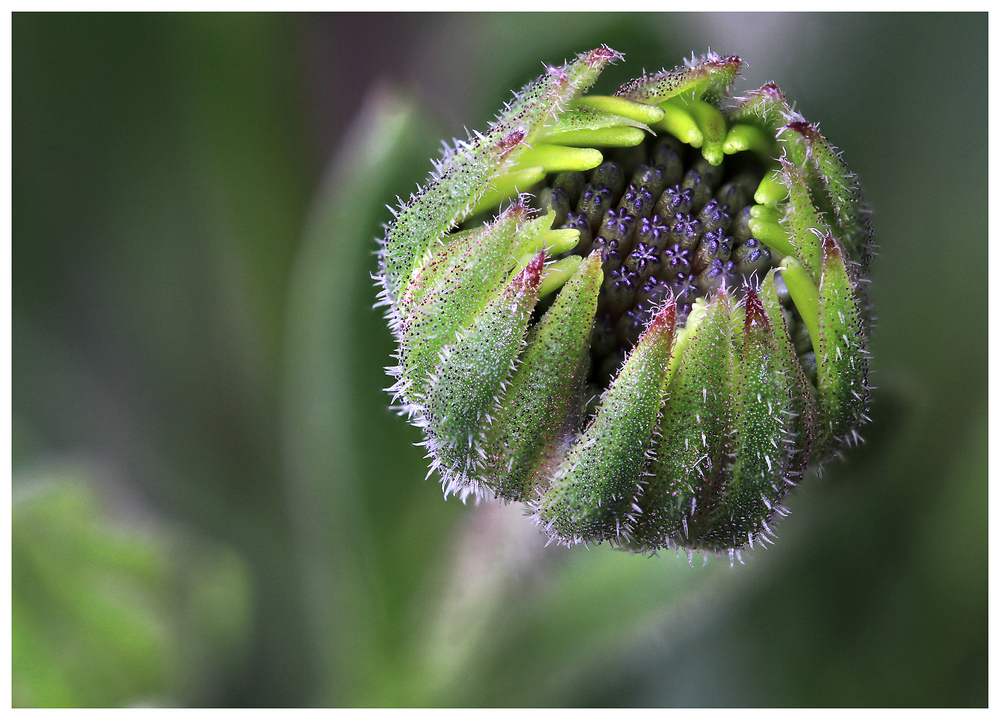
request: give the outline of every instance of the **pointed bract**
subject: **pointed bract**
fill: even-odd
[[[514,264],[513,253],[520,240],[518,232],[527,217],[524,205],[512,205],[493,224],[468,234],[429,259],[410,292],[399,328],[401,381],[406,392],[415,398],[422,395],[427,380],[438,361],[441,350],[483,310],[488,300],[503,283]]]
[[[782,222],[786,228],[797,259],[809,271],[814,283],[818,282],[822,263],[822,236],[829,230],[816,209],[804,173],[791,163],[782,160],[780,177],[788,191],[787,207]]]
[[[546,74],[523,88],[506,107],[488,132],[460,144],[440,161],[430,181],[411,198],[388,228],[381,252],[380,275],[387,298],[394,303],[424,254],[476,206],[493,181],[515,162],[545,125],[554,120],[578,94],[589,87],[607,64],[622,56],[605,47],[581,55],[559,68],[550,68]]]
[[[779,136],[789,144],[796,138],[803,148],[800,154],[805,157],[811,172],[825,190],[833,211],[829,220],[836,228],[840,239],[852,258],[867,268],[873,256],[873,231],[870,220],[870,211],[865,203],[860,186],[855,175],[849,171],[839,153],[822,135],[814,125],[803,120],[791,122],[784,127]]]
[[[521,351],[527,326],[537,299],[544,257],[542,252],[520,272],[494,297],[468,330],[443,350],[441,359],[423,396],[422,419],[427,430],[429,451],[442,468],[443,481],[446,492],[464,496],[477,493],[482,444],[491,421],[490,415]]]
[[[715,100],[722,96],[733,82],[743,63],[738,56],[722,56],[711,53],[682,67],[651,74],[646,74],[622,86],[616,94],[621,97],[654,105],[682,94],[690,94],[695,97],[700,98],[707,95],[709,100]]]
[[[653,550],[674,544],[686,547],[696,546],[699,537],[707,530],[723,492],[733,447],[733,414],[731,368],[733,364],[733,307],[728,292],[723,289],[715,295],[694,327],[691,318],[676,347],[677,365],[667,387],[667,396],[659,422],[660,434],[639,503],[642,511],[632,544],[640,550]]]
[[[583,410],[581,399],[589,370],[588,350],[599,291],[603,277],[599,254],[593,253],[563,287],[534,330],[530,343],[497,411],[487,440],[484,444],[483,482],[494,494],[506,500],[521,501],[534,497],[534,489],[546,485],[561,457]]]
[[[737,344],[733,373],[733,456],[721,497],[712,512],[713,518],[709,528],[696,539],[697,546],[718,551],[750,543],[771,533],[769,521],[776,511],[791,482],[796,438],[793,428],[794,409],[794,380],[783,371],[776,345],[777,341],[771,323],[755,290],[747,288],[742,338]]]
[[[661,403],[675,327],[676,304],[670,299],[650,324],[603,399],[594,418],[584,433],[577,439],[556,471],[551,485],[537,504],[537,520],[547,534],[566,544],[609,541],[627,543],[635,521],[634,507]]]
[[[870,391],[868,385],[868,357],[864,331],[849,271],[840,247],[833,237],[827,236],[823,242],[824,257],[822,278],[819,287],[819,336],[815,344],[818,372],[818,387],[822,410],[823,430],[827,433],[835,449],[858,444],[860,440],[856,430],[867,418]]]

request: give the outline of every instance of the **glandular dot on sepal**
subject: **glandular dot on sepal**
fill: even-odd
[[[398,345],[392,391],[409,419],[424,431],[430,466],[440,474],[446,493],[520,502],[550,538],[567,545],[604,542],[646,554],[670,547],[731,554],[772,538],[785,494],[821,463],[859,441],[858,428],[868,420],[868,340],[872,316],[864,286],[873,251],[871,226],[857,180],[818,129],[795,112],[775,84],[738,96],[730,91],[743,64],[741,58],[710,53],[674,69],[642,74],[609,96],[588,93],[601,70],[622,55],[604,46],[553,67],[513,95],[489,129],[449,148],[426,184],[397,210],[380,245],[379,296]]]

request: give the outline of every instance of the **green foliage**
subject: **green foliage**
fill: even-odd
[[[144,527],[101,506],[90,481],[79,470],[63,469],[33,479],[17,478],[12,521],[12,703],[19,707],[98,707],[143,704],[175,704],[203,696],[206,681],[245,650],[249,603],[246,568],[237,557],[175,528]]]

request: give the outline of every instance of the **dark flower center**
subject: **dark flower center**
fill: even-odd
[[[745,282],[758,283],[775,264],[769,249],[750,234],[749,222],[754,193],[766,169],[752,152],[729,155],[719,167],[709,164],[698,150],[662,134],[634,148],[608,152],[605,163],[586,173],[578,172],[553,174],[537,195],[540,208],[556,215],[552,228],[579,229],[581,241],[568,254],[586,256],[596,249],[602,253],[604,275],[591,345],[591,383],[606,389],[659,306],[671,293],[676,300],[678,324],[683,325],[695,299],[711,297],[724,284],[739,298]]]

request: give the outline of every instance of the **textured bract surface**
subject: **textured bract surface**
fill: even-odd
[[[858,184],[832,145],[769,84],[740,98],[729,95],[743,60],[714,54],[629,82],[613,96],[585,94],[604,67],[623,56],[603,46],[552,69],[514,95],[489,129],[446,151],[426,184],[397,210],[380,246],[380,300],[399,345],[392,390],[409,419],[424,430],[431,470],[439,472],[446,493],[522,502],[544,533],[563,544],[606,542],[645,553],[673,547],[733,553],[773,535],[773,518],[785,514],[781,499],[809,470],[858,440],[869,402],[867,345],[871,315],[862,284],[872,256],[872,233]]]

